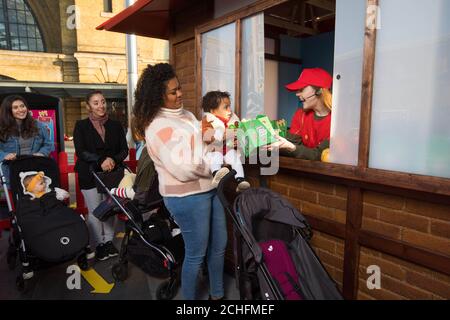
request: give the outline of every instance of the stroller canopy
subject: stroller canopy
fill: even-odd
[[[257,241],[261,241],[268,240],[273,238],[282,239],[289,243],[296,235],[292,232],[294,228],[307,230],[310,233],[310,228],[304,216],[294,207],[287,201],[278,194],[268,189],[262,188],[253,188],[245,191],[235,200],[235,211],[240,213],[240,215],[244,220],[245,225],[254,236]]]

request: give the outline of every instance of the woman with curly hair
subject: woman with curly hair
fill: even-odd
[[[205,146],[202,140],[202,133],[198,121],[193,114],[183,108],[181,86],[171,65],[162,63],[154,66],[148,66],[140,77],[135,95],[134,115],[136,119],[137,130],[144,135],[148,152],[155,165],[159,180],[159,190],[164,200],[165,205],[181,229],[185,245],[185,255],[182,271],[182,293],[185,299],[196,299],[196,291],[198,274],[205,257],[209,269],[210,299],[222,299],[224,295],[223,276],[224,256],[227,240],[226,223],[224,211],[213,186],[209,167],[204,161]]]
[[[0,161],[9,160],[15,160],[18,155],[24,155],[47,156],[54,150],[54,145],[50,138],[50,134],[48,128],[43,124],[32,117],[29,111],[28,105],[25,99],[18,95],[11,95],[4,98],[0,108]],[[9,178],[9,170],[7,165],[3,165],[2,169],[8,184]]]

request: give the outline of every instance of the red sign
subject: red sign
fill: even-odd
[[[39,121],[46,126],[47,129],[49,133],[50,139],[53,143],[55,147],[55,150],[49,155],[57,161],[58,160],[57,149],[58,151],[57,144],[57,128],[56,111],[54,110],[31,110],[33,117],[34,118]]]

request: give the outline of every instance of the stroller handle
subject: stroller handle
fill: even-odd
[[[3,170],[2,168],[3,164],[7,164],[11,161],[9,160],[5,160],[0,162],[0,179],[3,191],[4,192],[8,208],[8,211],[11,212],[13,211],[12,201],[10,198],[9,191],[6,182],[6,178],[4,175]]]
[[[225,175],[220,181],[217,188],[217,193],[224,206],[229,206],[229,204],[225,196],[224,191],[225,186],[228,182],[229,180],[234,179],[235,176],[237,172],[233,169]]]

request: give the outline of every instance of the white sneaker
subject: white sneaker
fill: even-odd
[[[224,176],[230,172],[230,170],[226,167],[222,167],[222,168],[218,170],[214,176],[212,182],[212,184],[216,189],[219,184],[219,183]]]
[[[89,260],[94,258],[95,256],[95,251],[93,251],[90,247],[86,247],[88,248],[85,248],[86,258]]]

